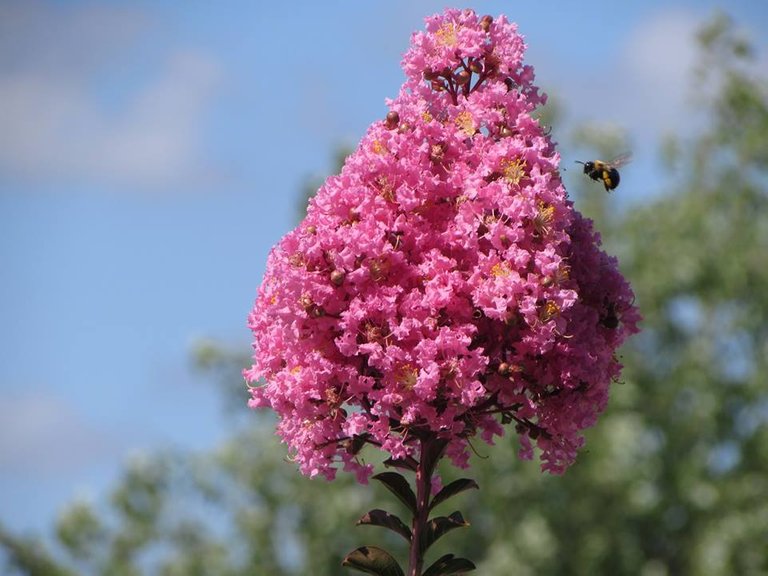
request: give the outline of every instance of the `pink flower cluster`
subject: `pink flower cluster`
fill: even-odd
[[[621,372],[614,351],[637,326],[632,290],[617,269],[617,262],[599,249],[600,238],[569,201],[558,172],[559,156],[552,141],[531,112],[546,100],[533,84],[533,68],[523,65],[524,42],[513,23],[468,11],[449,10],[427,19],[427,31],[416,33],[402,63],[408,77],[385,120],[374,122],[338,176],[330,177],[311,201],[306,219],[273,248],[249,323],[254,336],[255,365],[244,373],[251,384],[251,407],[271,407],[280,417],[278,430],[305,474],[333,478],[339,463],[365,481],[372,469],[360,460],[359,448],[370,443],[398,459],[418,455],[418,439],[429,435],[449,439],[447,454],[456,466],[467,466],[469,439],[478,434],[489,443],[511,423],[521,437],[521,457],[532,458],[534,444],[540,449],[543,469],[559,474],[572,462],[583,441],[582,430],[594,424],[607,402],[609,385]]]

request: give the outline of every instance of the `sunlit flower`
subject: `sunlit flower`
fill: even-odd
[[[245,374],[251,386],[251,407],[271,407],[280,417],[278,430],[304,474],[333,478],[339,463],[365,481],[372,469],[361,460],[359,445],[369,443],[397,458],[416,455],[418,439],[428,433],[449,441],[446,453],[458,467],[468,465],[470,439],[476,435],[489,442],[511,424],[521,438],[521,457],[531,457],[538,446],[545,470],[559,473],[572,463],[583,441],[582,430],[592,425],[607,403],[609,385],[621,372],[615,351],[635,329],[638,318],[630,288],[618,270],[616,261],[603,253],[591,223],[575,211],[559,178],[559,153],[532,113],[546,99],[533,84],[533,68],[523,65],[524,40],[506,17],[481,19],[471,10],[449,10],[427,19],[426,31],[415,34],[402,62],[407,79],[384,120],[373,123],[339,175],[328,178],[310,203],[306,219],[275,246],[268,259],[265,277],[248,323],[254,335],[254,365]]]

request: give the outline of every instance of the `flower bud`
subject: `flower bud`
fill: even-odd
[[[497,57],[493,54],[488,54],[485,58],[485,63],[484,70],[485,74],[490,75],[494,74],[498,70],[499,66],[499,61]]]
[[[324,316],[325,314],[324,308],[321,306],[315,305],[310,309],[309,314],[313,317],[318,318]]]
[[[489,15],[485,15],[481,18],[480,23],[480,27],[486,32],[488,32],[493,21],[493,17]]]
[[[394,111],[390,111],[386,116],[385,125],[388,129],[393,129],[397,127],[399,123],[399,116],[398,112]]]
[[[344,281],[346,274],[342,269],[336,269],[331,272],[330,279],[333,284],[339,287]]]
[[[314,304],[311,298],[308,294],[303,294],[299,299],[299,304],[305,311],[309,313]]]
[[[431,86],[432,90],[440,92],[440,91],[444,91],[446,88],[444,81],[440,80],[432,80],[431,82]]]
[[[471,73],[466,70],[462,70],[455,74],[454,78],[457,84],[461,86],[469,82],[471,77]]]

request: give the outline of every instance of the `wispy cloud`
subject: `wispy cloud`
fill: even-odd
[[[690,95],[694,68],[698,53],[695,34],[704,21],[702,15],[678,8],[667,8],[657,12],[650,18],[640,22],[627,38],[620,56],[621,81],[616,84],[623,87],[619,105],[628,116],[634,119],[634,129],[638,131],[651,130],[656,133],[686,131],[687,125],[692,120]]]
[[[152,27],[149,16],[137,10],[113,7],[59,5],[36,2],[10,2],[0,5],[0,155],[0,170],[8,180],[25,183],[82,183],[100,186],[159,188],[198,181],[205,176],[203,141],[205,117],[214,97],[218,74],[217,65],[210,57],[190,50],[144,46]]]
[[[38,390],[25,392],[5,392],[0,408],[0,468],[7,474],[28,478],[52,474],[68,476],[101,459],[110,452],[109,440],[103,435],[88,425],[66,400],[49,391]]]

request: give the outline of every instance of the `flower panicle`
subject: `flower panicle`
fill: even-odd
[[[504,17],[480,16],[470,10],[448,10],[427,19],[426,30],[416,33],[402,63],[407,79],[384,119],[374,122],[339,174],[328,179],[311,201],[305,220],[278,243],[268,258],[264,280],[248,322],[254,338],[254,364],[246,373],[254,407],[271,407],[280,417],[278,430],[304,474],[332,478],[340,467],[366,481],[373,469],[362,460],[362,447],[369,444],[402,462],[417,456],[421,440],[438,437],[446,444],[445,453],[456,466],[466,467],[474,435],[490,442],[509,425],[520,435],[522,457],[529,458],[538,449],[545,470],[559,474],[573,462],[583,441],[582,433],[605,407],[609,386],[620,374],[616,350],[637,328],[638,316],[631,289],[612,259],[603,252],[591,223],[574,209],[558,175],[559,157],[551,140],[532,114],[546,99],[534,84],[533,68],[523,63],[525,45],[515,26]]]

